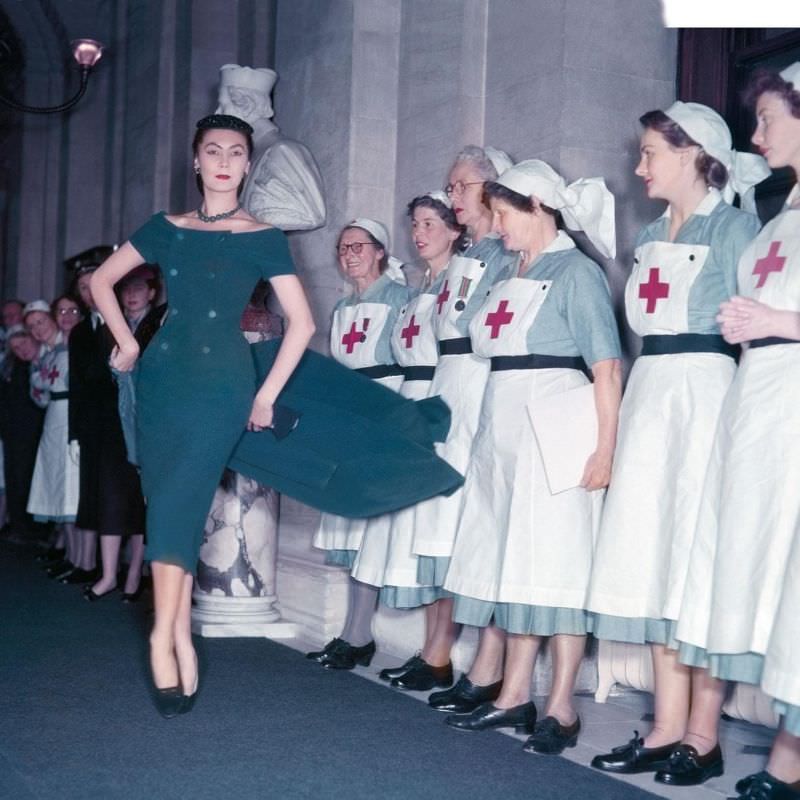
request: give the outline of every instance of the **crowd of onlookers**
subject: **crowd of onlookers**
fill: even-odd
[[[3,460],[3,490],[0,506],[4,538],[42,545],[37,556],[50,579],[81,586],[86,599],[93,602],[111,593],[122,580],[123,600],[131,603],[141,597],[144,547],[144,504],[133,452],[129,452],[133,422],[131,375],[114,375],[107,361],[114,343],[94,305],[89,278],[101,259],[79,266],[67,290],[51,302],[40,298],[29,302],[11,298],[3,301],[0,334],[0,431]],[[119,284],[118,293],[128,324],[144,346],[158,328],[165,306],[155,304],[161,288],[157,270],[145,264]],[[120,561],[126,561],[126,568],[120,572]]]

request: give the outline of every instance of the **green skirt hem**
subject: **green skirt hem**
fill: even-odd
[[[673,620],[644,617],[634,618],[594,613],[590,613],[590,630],[597,639],[636,644],[652,644],[665,645],[671,649],[678,650],[680,644],[675,637],[677,622]]]
[[[449,567],[450,558],[446,556],[418,556],[417,561],[417,582],[425,586],[442,587]]]
[[[446,595],[440,587],[431,586],[409,587],[385,586],[380,589],[380,602],[387,607],[401,609],[411,609],[431,604]]]
[[[325,564],[329,566],[337,566],[344,567],[351,569],[358,554],[357,550],[327,550],[325,554]]]
[[[491,623],[511,634],[526,635],[549,636],[562,634],[573,635],[586,635],[589,629],[587,612],[582,609],[540,606],[514,603],[497,603],[459,595],[455,595],[453,617],[455,622],[476,627],[486,627]]]

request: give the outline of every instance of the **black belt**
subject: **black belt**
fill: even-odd
[[[647,335],[643,337],[642,356],[688,353],[716,353],[725,355],[737,360],[741,349],[737,346],[727,343],[721,335],[684,333],[673,335]]]
[[[800,344],[800,340],[789,339],[778,337],[768,337],[752,340],[749,344],[749,348],[754,348],[785,344]]]
[[[403,369],[398,365],[376,365],[374,366],[355,369],[355,371],[371,379],[381,379],[386,377],[403,375]]]
[[[591,379],[591,373],[586,363],[582,357],[578,356],[571,357],[536,354],[513,356],[495,356],[490,359],[491,371],[543,369],[573,369],[581,371]]]
[[[469,337],[440,340],[438,343],[439,355],[451,355],[468,354],[473,352],[471,341]]]
[[[58,391],[56,392],[50,392],[49,397],[50,400],[67,400],[69,397],[69,391]]]
[[[406,381],[413,381],[417,380],[422,381],[431,381],[434,375],[435,367],[431,366],[410,366],[401,368]]]

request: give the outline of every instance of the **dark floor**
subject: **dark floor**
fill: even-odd
[[[561,758],[525,755],[515,739],[495,733],[463,734],[443,727],[442,717],[414,699],[347,673],[332,674],[305,660],[297,651],[266,640],[224,639],[199,641],[203,678],[198,702],[192,714],[169,721],[159,718],[148,697],[144,644],[148,621],[144,605],[124,606],[118,593],[90,605],[75,588],[47,581],[27,548],[0,542],[0,731],[0,797],[21,800],[52,798],[152,799],[241,797],[276,798],[509,798],[595,798],[629,800],[654,796]]]

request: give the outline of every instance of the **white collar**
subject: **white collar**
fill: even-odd
[[[723,201],[720,191],[711,187],[704,198],[689,216],[709,216],[719,203]],[[671,218],[671,207],[668,205],[662,217]]]

